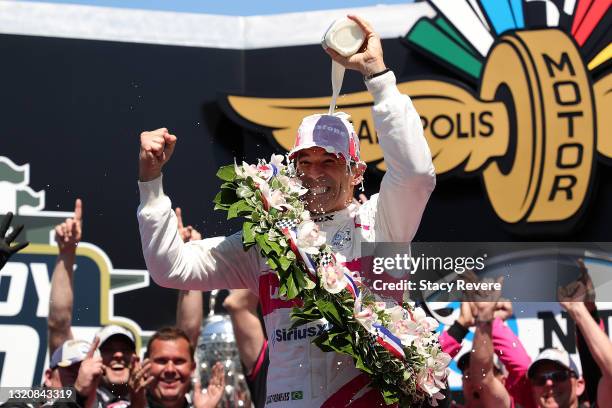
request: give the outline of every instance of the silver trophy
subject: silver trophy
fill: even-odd
[[[229,315],[215,315],[214,310],[219,290],[212,290],[210,298],[208,315],[203,321],[196,351],[200,377],[204,389],[208,383],[215,362],[220,362],[224,365],[226,374],[225,381],[225,394],[217,407],[251,407],[251,400],[243,371],[231,321]]]

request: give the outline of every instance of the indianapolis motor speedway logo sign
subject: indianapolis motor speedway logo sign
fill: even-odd
[[[420,19],[404,37],[407,45],[455,72],[462,81],[440,78],[419,79],[398,83],[400,91],[411,96],[422,122],[438,175],[476,175],[482,178],[484,190],[496,214],[511,229],[525,233],[539,232],[552,233],[571,231],[587,207],[597,159],[604,162],[612,160],[612,119],[609,112],[612,95],[612,45],[609,27],[612,20],[609,1],[555,0],[518,1],[508,0],[430,0],[438,16]],[[262,98],[228,95],[226,102],[236,114],[253,125],[270,129],[275,141],[286,150],[291,149],[301,117],[328,109],[329,97],[311,98]],[[349,112],[360,139],[362,156],[369,166],[386,170],[370,111],[372,100],[368,92],[356,92],[342,97],[337,109]]]

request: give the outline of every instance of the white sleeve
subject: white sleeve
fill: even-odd
[[[427,202],[436,184],[435,171],[430,150],[425,139],[420,118],[408,96],[400,93],[396,85],[396,79],[392,71],[365,82],[374,99],[373,114],[375,125],[387,168],[380,187],[375,224],[377,241],[400,242],[408,242],[412,241],[420,223]]]
[[[140,198],[141,202],[137,212],[144,258],[151,277],[159,286],[181,289],[192,289],[206,291],[216,289],[248,288],[257,293],[258,289],[258,275],[262,268],[261,258],[254,246],[248,251],[244,251],[240,232],[228,237],[217,237],[184,243],[178,232],[178,222],[171,205],[171,200],[163,193],[162,176],[149,182],[139,182]]]

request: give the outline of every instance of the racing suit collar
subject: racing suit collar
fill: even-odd
[[[311,214],[311,218],[314,222],[327,224],[328,223],[342,223],[349,219],[354,218],[357,212],[358,208],[357,204],[351,203],[348,206],[341,210],[336,211],[323,214]]]

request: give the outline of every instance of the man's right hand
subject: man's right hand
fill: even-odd
[[[72,218],[67,218],[63,223],[56,226],[55,229],[55,239],[59,248],[60,255],[74,255],[82,236],[82,201],[77,198],[75,202],[74,217]]]
[[[97,389],[100,379],[104,373],[105,369],[101,355],[95,353],[100,343],[100,338],[96,337],[92,344],[87,354],[86,358],[82,361],[79,369],[77,378],[74,385],[75,390],[82,396],[87,397],[88,405],[95,396],[95,390]]]
[[[150,181],[160,176],[162,168],[170,158],[174,150],[178,138],[174,135],[170,134],[166,128],[161,128],[156,130],[142,132],[140,136],[139,171],[139,180],[142,182]]]
[[[146,390],[149,384],[151,384],[155,379],[155,377],[150,375],[151,364],[150,360],[146,359],[141,363],[139,358],[135,355],[133,357],[133,363],[130,372],[130,376],[128,380],[128,386],[130,395],[131,407],[134,408],[142,408],[146,407]]]

